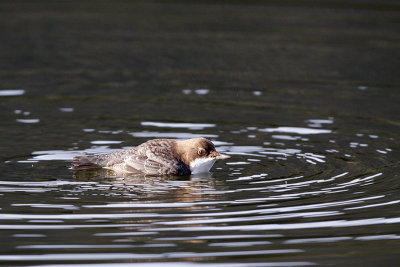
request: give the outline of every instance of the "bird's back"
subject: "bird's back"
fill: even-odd
[[[73,162],[73,170],[81,170],[95,168],[104,168],[111,169],[119,173],[142,173],[154,175],[173,174],[187,174],[190,172],[186,166],[176,158],[176,153],[172,150],[177,140],[169,139],[154,139],[146,142],[136,147],[121,150],[107,154],[93,155],[89,155],[74,157]]]
[[[137,154],[137,147],[125,149],[106,154],[90,155],[78,156],[74,157],[72,164],[74,170],[80,170],[94,168],[100,168],[109,167],[114,165],[123,163],[128,157]]]

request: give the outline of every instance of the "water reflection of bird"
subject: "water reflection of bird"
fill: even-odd
[[[157,139],[148,141],[136,147],[122,150],[106,154],[77,156],[73,160],[73,170],[80,170],[96,168],[103,168],[112,170],[117,173],[128,174],[167,175],[185,175],[208,172],[217,159],[227,159],[229,156],[221,154],[216,151],[213,143],[205,138],[195,138],[181,141],[172,139]]]

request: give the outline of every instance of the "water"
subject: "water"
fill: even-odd
[[[302,3],[235,5],[209,3],[197,4],[164,4],[135,2],[111,4],[42,3],[38,4],[6,2],[2,7],[1,28],[0,115],[0,226],[1,232],[0,265],[79,266],[121,266],[136,263],[140,266],[190,266],[203,265],[228,266],[395,265],[400,258],[400,185],[399,181],[400,159],[399,143],[400,109],[397,19],[398,5],[389,1],[373,5],[362,2],[334,5],[320,1],[310,5]],[[233,156],[228,160],[217,162],[210,173],[188,177],[118,177],[104,170],[75,173],[70,169],[71,157],[85,153],[103,153],[134,146],[153,138],[191,138],[200,136],[213,140],[219,151]]]

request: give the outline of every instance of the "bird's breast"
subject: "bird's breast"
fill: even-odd
[[[209,171],[215,162],[217,160],[214,158],[198,158],[196,159],[190,163],[190,169],[192,174],[200,173],[204,173],[209,172]]]

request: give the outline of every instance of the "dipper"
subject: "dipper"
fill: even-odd
[[[185,175],[208,172],[211,168],[217,159],[226,159],[231,157],[217,152],[213,143],[205,138],[195,138],[182,141],[171,139],[158,139],[150,140],[136,147],[121,150],[106,154],[78,156],[73,158],[73,170],[79,170],[95,168],[104,168],[112,170],[118,173],[156,175]]]

